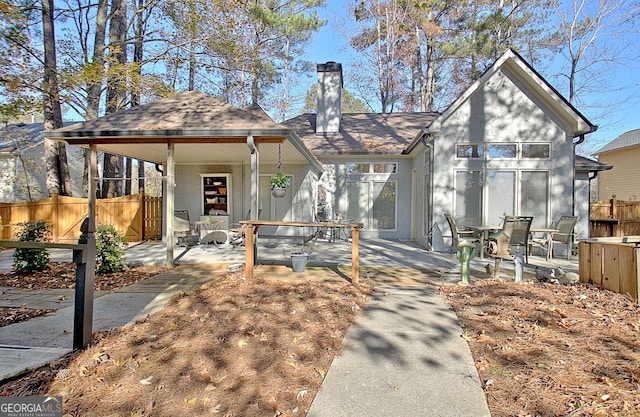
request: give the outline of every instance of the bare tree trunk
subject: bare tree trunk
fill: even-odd
[[[124,195],[131,195],[132,187],[132,158],[126,158],[125,167],[125,180]]]
[[[105,43],[107,18],[108,0],[98,0],[94,41],[93,64],[100,69],[99,74],[87,87],[87,107],[85,116],[86,120],[92,120],[98,118],[100,103],[100,99],[102,92],[102,84],[104,71],[105,53]],[[88,182],[90,177],[95,177],[97,173],[89,173],[89,157],[90,151],[85,148],[84,153],[85,166],[84,166],[82,194],[84,198],[88,197]]]
[[[62,127],[62,115],[59,97],[57,77],[56,51],[53,12],[53,0],[42,0],[42,15],[44,46],[44,74],[43,78],[44,92],[44,130],[53,130]],[[66,155],[66,148],[64,143],[45,139],[45,149],[46,183],[49,194],[71,195],[71,182]]]
[[[110,54],[114,57],[118,64],[126,64],[127,60],[126,47],[125,43],[127,26],[126,18],[127,10],[127,0],[112,0],[111,7],[112,15],[109,28],[109,38]],[[122,158],[117,156],[105,153],[104,161],[103,174],[106,179],[103,183],[104,185],[102,192],[103,198],[110,198],[122,195]],[[114,113],[124,107],[125,99],[125,88],[119,80],[120,72],[111,70],[109,78],[107,81],[106,112],[108,114]]]
[[[134,53],[133,61],[138,64],[136,68],[139,77],[141,80],[143,54],[144,20],[142,10],[144,6],[144,0],[137,0],[137,5],[139,12],[136,18],[135,32]],[[144,189],[144,161],[139,159],[137,160],[138,168],[138,194]],[[132,107],[139,106],[141,103],[140,91],[137,90],[132,92],[131,103]],[[127,176],[132,182],[131,168],[127,164],[128,172]],[[129,182],[129,195],[133,183]]]

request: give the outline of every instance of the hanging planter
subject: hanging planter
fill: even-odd
[[[269,183],[272,191],[272,195],[277,198],[284,197],[289,186],[291,181],[290,178],[280,171],[276,175],[270,179]]]

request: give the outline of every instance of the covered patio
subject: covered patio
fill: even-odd
[[[198,216],[211,214],[206,204],[199,203],[204,197],[202,182],[205,174],[224,176],[230,182],[224,184],[227,226],[246,219],[257,220],[260,213],[260,174],[264,177],[267,172],[261,165],[279,168],[282,161],[296,169],[300,179],[296,191],[300,196],[295,198],[299,211],[291,215],[301,216],[297,221],[310,221],[314,202],[310,178],[322,173],[322,165],[304,145],[293,131],[275,122],[257,105],[245,110],[227,104],[218,99],[196,91],[191,91],[133,108],[110,114],[94,120],[78,123],[53,131],[42,132],[44,137],[90,148],[89,172],[97,173],[97,152],[101,151],[153,163],[162,171],[163,185],[163,215],[165,251],[165,265],[174,266],[174,211],[186,207],[191,213],[191,224],[198,220]],[[102,179],[94,175],[89,182],[89,206],[87,216],[93,232],[97,223],[95,206],[97,183]]]

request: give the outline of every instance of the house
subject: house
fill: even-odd
[[[46,185],[46,176],[44,158],[44,138],[41,133],[43,129],[43,123],[33,123],[27,124],[20,123],[16,124],[10,124],[0,128],[0,202],[8,202],[35,201],[49,197]],[[72,191],[75,196],[82,196],[82,176],[84,168],[84,158],[82,154],[82,149],[72,146],[67,146],[68,163],[71,175]]]
[[[450,247],[449,231],[444,214],[451,212],[459,224],[498,224],[504,213],[533,215],[535,225],[548,226],[561,216],[586,211],[576,209],[576,205],[588,207],[588,201],[574,201],[577,177],[575,171],[575,145],[596,128],[572,106],[514,51],[507,51],[474,83],[442,113],[342,114],[339,105],[339,92],[323,88],[340,88],[342,80],[340,64],[330,63],[318,65],[319,83],[319,87],[318,115],[302,115],[283,123],[294,131],[326,168],[318,186],[325,191],[329,217],[339,213],[350,219],[363,222],[362,238],[375,237],[416,240],[426,246],[430,238],[436,251]]]
[[[165,214],[178,209],[187,210],[193,222],[203,215],[219,218],[224,228],[246,217],[274,220],[314,221],[319,217],[348,219],[364,223],[361,237],[368,238],[410,239],[443,251],[450,243],[444,213],[452,213],[460,224],[497,224],[504,213],[533,215],[535,225],[550,226],[559,216],[577,213],[576,205],[588,205],[588,200],[575,201],[576,188],[589,177],[576,175],[574,146],[597,129],[516,53],[509,50],[442,113],[343,114],[340,106],[343,80],[341,63],[318,64],[318,114],[303,114],[278,125],[258,105],[244,111],[198,92],[189,92],[50,132],[44,132],[45,136],[83,146],[154,162],[162,166],[165,186]],[[293,180],[285,198],[271,197],[267,180],[280,169]],[[172,216],[165,216],[167,247],[172,247]],[[275,229],[268,234],[286,234],[292,231]],[[172,251],[167,250],[167,262],[172,261]]]
[[[637,178],[640,178],[640,129],[636,129],[624,133],[604,146],[594,153],[597,157],[599,162],[605,164],[614,166],[611,171],[599,175],[598,190],[601,199],[610,199],[614,194],[618,200],[640,200],[640,183]]]

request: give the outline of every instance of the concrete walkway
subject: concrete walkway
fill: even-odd
[[[456,316],[435,289],[414,287],[384,287],[375,292],[362,317],[348,330],[344,340],[345,347],[342,355],[335,358],[311,407],[308,417],[353,417],[390,416],[394,417],[451,416],[484,417],[490,414],[469,347],[464,339]]]

